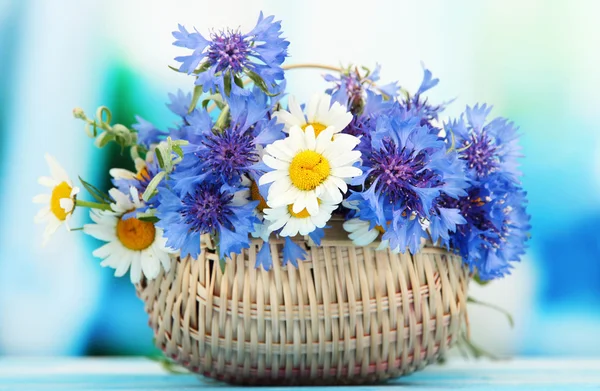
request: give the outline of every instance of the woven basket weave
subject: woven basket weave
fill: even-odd
[[[370,383],[410,373],[436,360],[457,338],[466,310],[467,287],[469,276],[459,257],[440,248],[425,247],[416,255],[375,251],[375,246],[355,247],[348,239],[326,237],[319,248],[301,239],[296,242],[308,249],[308,260],[300,262],[298,268],[281,266],[282,241],[270,241],[274,268],[269,272],[253,267],[261,241],[254,241],[249,249],[231,259],[222,274],[212,245],[206,236],[202,244],[203,250],[198,259],[174,259],[171,270],[152,281],[143,281],[136,286],[139,297],[144,301],[157,346],[170,358],[196,373],[235,384],[351,384]]]

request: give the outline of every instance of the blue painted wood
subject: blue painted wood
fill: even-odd
[[[221,391],[237,388],[228,385],[187,374],[169,374],[157,363],[146,359],[136,358],[58,358],[54,359],[48,358],[25,359],[21,358],[0,358],[0,390],[130,390],[190,390]],[[519,359],[495,362],[483,361],[465,361],[459,358],[453,358],[448,364],[431,366],[422,371],[409,376],[396,379],[380,385],[356,387],[339,387],[335,390],[390,390],[399,386],[410,387],[420,390],[453,390],[457,389],[478,390],[567,390],[600,389],[600,359],[561,360],[557,359]],[[289,389],[284,387],[269,387],[273,391]]]

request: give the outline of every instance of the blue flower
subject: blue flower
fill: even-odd
[[[364,105],[360,114],[355,114],[350,122],[343,132],[359,137],[361,141],[357,148],[363,155],[371,149],[371,134],[375,132],[378,117],[382,115],[391,113],[395,106],[393,102],[388,100],[384,100],[383,96],[375,93],[373,91],[367,90]]]
[[[156,128],[151,122],[147,121],[140,116],[136,115],[135,117],[137,122],[136,124],[132,125],[132,128],[138,132],[138,144],[145,146],[147,148],[154,144],[158,144],[158,143],[166,138],[167,133]]]
[[[254,213],[257,202],[241,201],[234,196],[233,190],[209,181],[198,184],[188,192],[178,192],[164,187],[159,189],[158,197],[159,201],[156,215],[160,220],[156,225],[164,230],[164,234],[170,247],[180,249],[183,257],[188,256],[197,257],[200,252],[200,235],[205,234],[213,235],[219,244],[219,255],[222,260],[232,253],[239,253],[241,249],[249,247],[249,235],[253,230],[253,224],[259,222]]]
[[[449,102],[436,105],[430,104],[428,99],[422,95],[439,83],[439,79],[433,77],[431,71],[423,67],[423,79],[418,90],[414,95],[406,97],[400,101],[400,105],[405,113],[404,117],[414,117],[419,118],[419,124],[423,126],[428,126],[434,132],[437,134],[438,130],[431,121],[438,120],[439,113],[443,111]]]
[[[249,32],[245,34],[235,30],[229,30],[211,33],[210,40],[205,38],[197,31],[191,33],[184,27],[179,24],[179,30],[172,33],[176,39],[174,45],[193,50],[191,55],[177,57],[176,61],[181,62],[180,70],[190,74],[198,71],[196,85],[202,85],[205,92],[214,91],[218,85],[221,92],[226,92],[224,78],[229,78],[227,84],[235,93],[244,93],[243,89],[236,84],[235,78],[245,74],[250,76],[254,75],[263,80],[267,89],[271,90],[280,81],[284,79],[284,74],[281,66],[287,54],[288,41],[281,37],[281,22],[274,22],[274,15],[264,18],[261,12],[256,26]]]
[[[378,63],[373,73],[368,71],[365,75],[361,75],[358,68],[352,69],[351,67],[339,74],[339,77],[329,74],[324,76],[326,81],[334,83],[334,86],[325,91],[332,96],[332,101],[336,101],[345,106],[355,114],[361,111],[364,105],[365,94],[368,92],[379,93],[385,95],[386,99],[392,99],[398,96],[400,88],[396,81],[382,86],[376,86],[376,82],[380,79],[379,75],[381,67]]]
[[[291,263],[294,267],[298,267],[298,260],[305,260],[306,256],[306,251],[288,237],[285,237],[285,241],[283,249],[283,265],[288,265],[286,264]]]
[[[256,259],[256,263],[255,267],[257,268],[262,267],[263,269],[269,271],[272,267],[272,255],[269,242],[263,242],[261,248],[257,254]]]
[[[192,94],[190,93],[185,94],[179,89],[176,95],[170,93],[168,94],[170,101],[167,106],[173,113],[181,117],[184,117],[188,115],[189,106],[190,106],[192,98]]]
[[[456,211],[440,211],[439,199],[443,195],[452,198],[466,195],[467,182],[464,177],[464,165],[455,152],[449,152],[445,142],[430,132],[428,126],[420,126],[418,117],[407,120],[393,116],[383,115],[378,117],[375,131],[371,135],[371,148],[365,151],[362,170],[366,174],[359,179],[365,190],[351,194],[348,201],[356,203],[358,210],[355,216],[371,223],[371,230],[377,226],[384,232],[382,239],[389,240],[390,249],[404,252],[407,247],[413,253],[419,250],[421,239],[427,237],[426,227],[428,222],[433,240],[448,238],[448,233],[465,221]]]
[[[504,118],[496,118],[486,123],[486,119],[493,107],[484,104],[471,107],[467,107],[465,114],[458,119],[447,124],[445,128],[449,138],[454,137],[455,147],[460,150],[460,157],[466,161],[469,177],[475,180],[479,180],[493,174],[498,173],[517,183],[520,175],[517,159],[520,157],[517,128],[510,122]]]
[[[189,124],[182,128],[183,136],[190,141],[190,145],[184,147],[184,157],[174,175],[174,179],[184,179],[175,186],[181,188],[184,184],[188,185],[207,176],[212,176],[221,182],[236,187],[241,181],[242,177],[254,178],[260,169],[260,161],[257,149],[258,145],[266,145],[285,136],[282,131],[283,125],[277,124],[276,119],[268,119],[267,114],[269,105],[266,104],[266,95],[255,91],[255,95],[247,96],[232,95],[228,101],[231,117],[231,121],[225,129],[219,130],[213,130],[213,126],[209,116],[205,111],[198,111],[186,117]]]
[[[526,194],[521,187],[503,175],[493,174],[484,180],[476,183],[470,188],[467,195],[454,200],[445,196],[441,204],[447,207],[458,209],[467,222],[458,226],[455,233],[451,234],[450,246],[456,250],[472,270],[476,270],[481,280],[488,280],[503,276],[509,273],[512,267],[511,263],[519,261],[524,252],[530,226],[529,221],[530,217],[526,212]]]

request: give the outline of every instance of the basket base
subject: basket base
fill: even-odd
[[[371,247],[355,247],[351,242],[324,238],[319,248],[303,242],[309,258],[294,267],[281,266],[281,242],[269,242],[273,256],[273,269],[269,271],[254,268],[256,256],[261,244],[257,242],[229,261],[223,273],[211,248],[205,248],[198,259],[174,259],[169,272],[160,274],[156,280],[142,282],[136,286],[139,297],[144,301],[157,346],[173,361],[195,373],[232,384],[249,385],[327,385],[372,384],[419,370],[443,356],[457,338],[465,315],[469,271],[458,256],[441,248],[425,247],[415,255],[378,251]]]

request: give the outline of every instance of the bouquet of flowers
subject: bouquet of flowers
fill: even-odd
[[[174,70],[190,76],[192,91],[169,94],[168,107],[178,118],[170,129],[160,129],[139,116],[131,127],[112,123],[110,109],[99,107],[93,119],[78,108],[73,116],[84,121],[86,130],[100,148],[112,141],[131,153],[134,169],[111,168],[112,188],[106,192],[81,179],[91,200],[83,200],[79,190],[51,156],[46,156],[52,176],[39,179],[52,192],[34,198],[45,205],[35,219],[48,222],[45,239],[76,211],[89,207],[91,221],[82,231],[106,243],[93,252],[103,266],[114,268],[116,277],[128,273],[132,282],[150,281],[169,271],[175,258],[195,259],[202,253],[204,237],[214,243],[222,272],[229,267],[228,260],[257,242],[254,267],[268,271],[276,265],[297,268],[307,257],[307,246],[295,239],[305,237],[312,246],[319,246],[330,230],[343,230],[356,247],[375,245],[377,251],[418,254],[427,243],[459,255],[472,274],[482,281],[506,275],[523,254],[529,228],[525,193],[520,183],[518,131],[513,123],[503,118],[490,116],[491,105],[468,106],[460,117],[442,122],[439,118],[447,103],[433,104],[424,95],[440,81],[426,68],[419,89],[411,94],[396,83],[380,84],[380,66],[370,69],[353,65],[342,68],[313,64],[283,65],[290,44],[282,35],[280,22],[261,14],[255,27],[246,33],[236,30],[213,31],[208,37],[180,26],[173,34],[176,46],[186,49]],[[323,69],[330,88],[316,93],[307,103],[299,103],[286,89],[286,71],[302,67]],[[272,241],[283,242],[281,256],[272,253]]]

